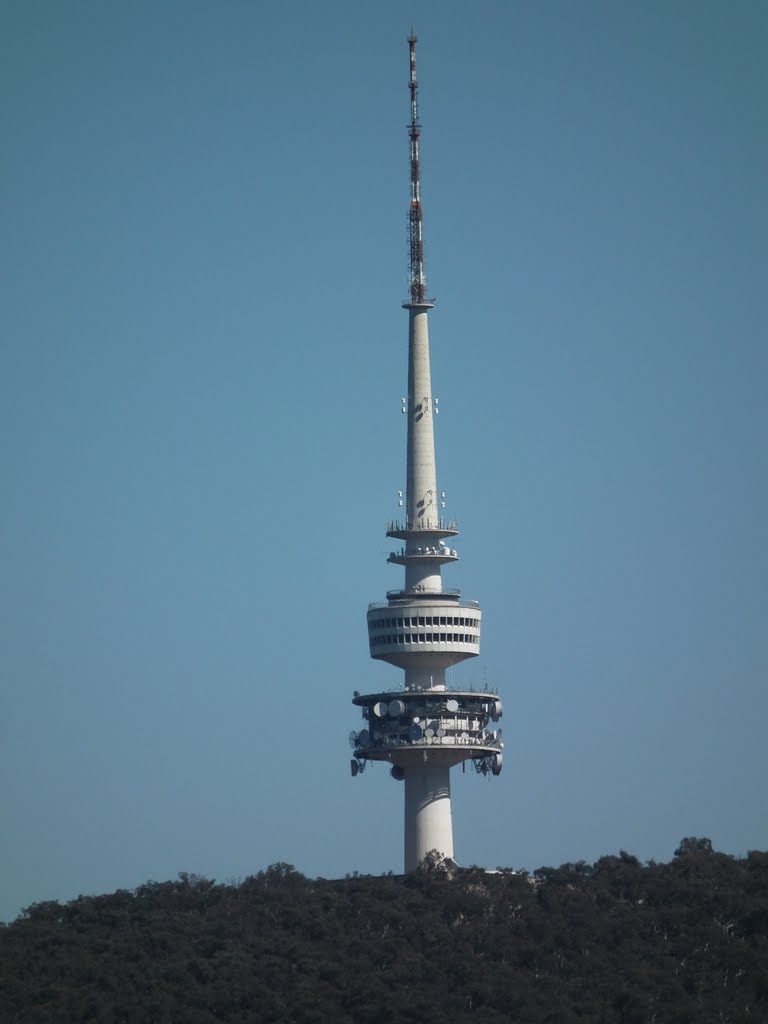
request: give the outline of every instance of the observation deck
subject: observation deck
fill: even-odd
[[[387,526],[386,535],[392,538],[407,540],[426,535],[437,538],[443,538],[455,536],[459,533],[458,522],[441,518],[434,522],[430,520],[423,524],[414,523],[409,520],[393,520],[388,522]]]
[[[455,603],[459,601],[460,595],[460,589],[446,588],[439,591],[429,590],[418,590],[414,588],[390,590],[386,592],[388,603],[369,603],[369,610],[379,607],[387,607],[394,604],[400,605],[416,601],[432,600]],[[478,601],[461,603],[479,607]]]
[[[458,552],[445,546],[427,546],[423,548],[419,547],[410,551],[402,549],[398,552],[392,550],[386,562],[400,565],[417,564],[421,562],[426,562],[432,564],[445,564],[451,562],[458,561]]]
[[[367,616],[370,657],[403,667],[411,667],[423,663],[424,655],[431,655],[434,668],[444,668],[479,654],[480,644],[481,610],[476,601],[459,601],[459,592],[424,592],[414,595],[407,591],[398,591],[387,594],[390,600],[387,604],[370,605]]]

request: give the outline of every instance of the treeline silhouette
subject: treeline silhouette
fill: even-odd
[[[286,864],[274,865],[236,884],[220,884],[195,875],[181,874],[176,882],[148,882],[135,890],[32,905],[13,923],[0,927],[0,1021],[5,1022],[145,1022],[193,1024],[220,1022],[293,1022],[299,1024],[388,1024],[395,1022],[491,1024],[619,1024],[765,1024],[768,1020],[768,853],[750,852],[743,860],[713,851],[708,839],[683,839],[671,863],[643,863],[627,853],[527,872],[457,869],[432,854],[418,872],[408,876],[349,876],[341,880],[309,879]]]

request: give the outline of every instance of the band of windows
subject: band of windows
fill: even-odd
[[[393,618],[370,619],[369,628],[397,628],[423,626],[461,626],[473,628],[479,628],[479,619],[474,617],[438,616],[421,616],[417,617]]]
[[[419,644],[420,643],[450,643],[479,644],[479,636],[470,634],[452,633],[435,633],[405,634],[399,634],[370,637],[370,646]]]

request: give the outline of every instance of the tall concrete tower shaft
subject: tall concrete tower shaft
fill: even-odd
[[[405,567],[404,588],[387,592],[387,602],[370,604],[367,617],[370,655],[404,670],[403,688],[362,695],[356,692],[352,702],[361,708],[365,727],[351,733],[353,777],[363,771],[370,760],[390,762],[392,777],[405,783],[404,858],[406,871],[415,870],[431,850],[453,859],[453,839],[450,790],[450,768],[469,760],[481,774],[499,775],[502,765],[501,731],[493,728],[503,712],[498,695],[485,689],[448,689],[445,669],[479,653],[481,611],[477,601],[462,601],[458,590],[443,590],[441,566],[458,560],[458,552],[447,543],[459,533],[456,522],[444,518],[442,494],[437,487],[434,430],[437,402],[432,393],[427,312],[434,306],[425,297],[422,214],[420,192],[418,91],[415,68],[416,36],[408,38],[410,61],[410,120],[409,299],[403,304],[409,315],[408,394],[404,402],[407,424],[405,519],[388,524],[387,536],[401,541],[401,547],[391,552],[388,562]]]

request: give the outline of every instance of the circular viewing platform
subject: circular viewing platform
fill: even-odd
[[[458,601],[458,593],[453,601],[443,599],[445,594],[423,593],[423,600],[391,600],[388,604],[370,606],[367,616],[370,655],[373,659],[386,661],[402,668],[413,667],[428,658],[432,668],[446,668],[466,659],[478,656],[480,651],[481,611],[478,602]]]
[[[423,548],[419,547],[409,550],[392,551],[387,559],[389,563],[404,565],[422,562],[429,562],[435,564],[444,564],[458,560],[458,552],[445,546],[428,546]]]
[[[388,521],[386,535],[393,538],[407,540],[426,535],[436,538],[443,538],[455,536],[459,533],[458,521],[440,519],[434,522],[430,520],[425,523],[413,523],[408,520],[396,521]]]
[[[460,590],[456,589],[444,589],[440,591],[423,591],[412,589],[402,589],[398,590],[391,590],[386,592],[388,605],[408,603],[412,601],[431,601],[436,600],[441,601],[458,602],[460,598]]]

